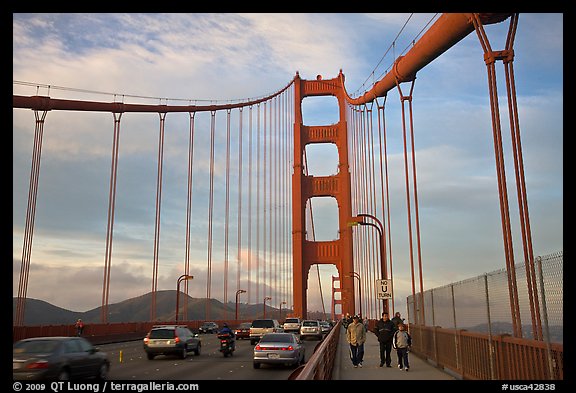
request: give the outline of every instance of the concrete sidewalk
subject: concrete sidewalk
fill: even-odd
[[[412,353],[409,354],[410,372],[398,369],[397,364],[397,356],[395,350],[392,350],[392,368],[387,368],[386,366],[380,367],[379,344],[375,334],[371,332],[367,332],[367,339],[364,345],[365,351],[363,361],[363,367],[354,368],[350,359],[349,350],[349,345],[346,339],[346,334],[343,327],[340,332],[340,338],[338,350],[332,375],[332,380],[454,380],[458,379],[449,374],[421,359]]]

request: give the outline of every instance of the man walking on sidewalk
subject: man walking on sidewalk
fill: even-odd
[[[395,330],[396,330],[393,322],[389,318],[388,312],[383,312],[381,319],[377,321],[374,332],[378,338],[379,343],[380,347],[380,368],[386,363],[386,367],[391,367],[391,359],[392,341]]]
[[[350,355],[354,368],[362,367],[362,364],[364,352],[364,344],[366,340],[366,332],[363,324],[359,320],[359,315],[354,315],[352,323],[348,325],[346,332],[347,340],[350,346]]]

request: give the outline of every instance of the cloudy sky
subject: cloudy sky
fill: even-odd
[[[13,14],[13,94],[110,101],[122,95],[200,100],[229,100],[264,96],[285,87],[298,71],[302,79],[334,78],[342,69],[350,95],[357,95],[386,72],[390,65],[438,15],[432,14]],[[414,88],[414,122],[424,286],[427,290],[505,267],[486,72],[478,37],[473,32],[418,73]],[[76,311],[85,311],[101,305],[113,120],[110,113],[54,112],[48,113],[45,126],[28,295]],[[563,14],[521,14],[514,44],[514,66],[534,255],[545,255],[563,249]],[[124,115],[119,160],[110,303],[143,294],[151,290],[158,135],[158,115]],[[186,202],[187,138],[186,119],[168,117],[164,157],[165,163],[159,277],[158,289],[173,289],[183,267]],[[407,238],[400,109],[397,91],[390,91],[387,98],[386,117],[388,130],[395,292],[399,309],[411,291]],[[32,110],[13,110],[13,295],[18,293],[35,119]],[[197,189],[192,258],[194,281],[190,295],[204,297],[206,277],[206,196],[209,140],[206,132],[199,132],[194,185]],[[512,226],[517,263],[522,255],[502,63],[497,65]],[[333,124],[333,102],[320,100],[307,104],[303,107],[305,124]],[[315,227],[320,241],[337,237],[331,224],[329,206],[321,200],[315,208]],[[318,175],[333,174],[334,150],[326,149],[309,154],[309,169]],[[509,22],[485,26],[494,49],[503,49]],[[215,239],[214,282],[221,282],[221,215],[216,216],[219,234]],[[329,313],[330,276],[337,274],[334,267],[320,266],[325,305]],[[309,310],[322,309],[317,282],[310,280]],[[221,161],[217,166],[216,190],[223,190],[224,178]],[[230,255],[237,256],[235,226]],[[216,149],[223,152],[225,140],[218,140]],[[241,253],[244,264],[247,253],[244,239]],[[211,292],[222,301],[220,288]],[[137,102],[137,98],[126,98],[123,102]]]

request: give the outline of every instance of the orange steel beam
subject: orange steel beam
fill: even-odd
[[[376,97],[382,97],[399,83],[414,80],[417,72],[465,37],[474,31],[473,16],[469,13],[448,13],[442,15],[405,55],[397,58],[391,70],[368,91],[361,96],[353,99],[347,95],[347,99],[350,104],[359,105],[371,102]],[[479,13],[482,24],[490,24],[502,22],[513,13]]]

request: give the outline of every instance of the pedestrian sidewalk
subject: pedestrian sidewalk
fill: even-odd
[[[363,367],[354,368],[350,359],[349,349],[349,345],[346,339],[346,332],[343,327],[340,332],[340,338],[332,376],[332,380],[455,380],[455,377],[430,364],[426,361],[421,359],[411,352],[409,356],[410,372],[398,369],[397,364],[397,356],[395,350],[392,350],[392,368],[387,368],[386,366],[380,367],[379,343],[374,333],[367,332],[367,339],[364,345],[365,351],[363,361]]]

